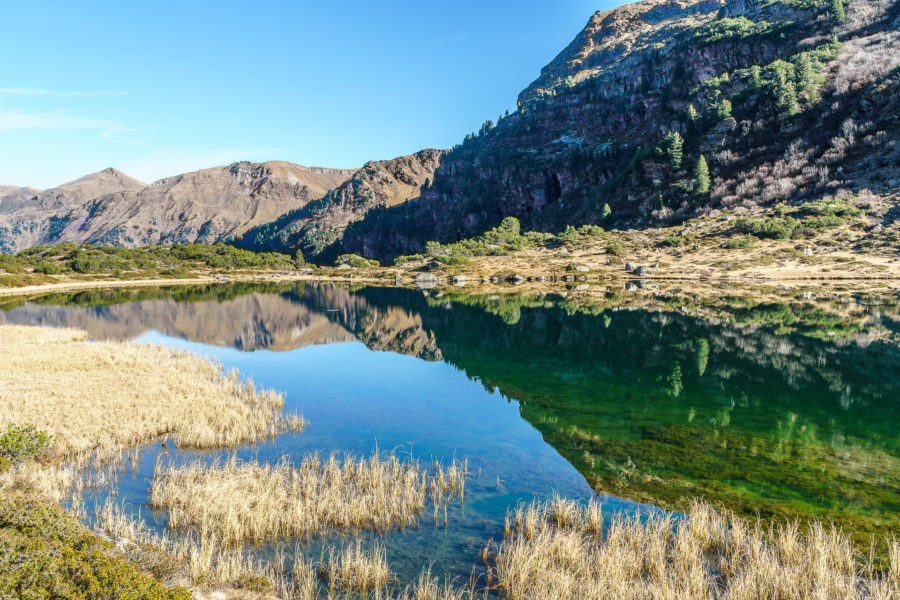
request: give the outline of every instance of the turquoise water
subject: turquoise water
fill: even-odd
[[[611,510],[683,509],[691,497],[702,496],[741,513],[835,520],[860,539],[896,530],[900,517],[900,435],[898,431],[900,372],[896,303],[853,297],[813,305],[797,299],[783,303],[731,298],[686,308],[682,300],[608,297],[579,307],[567,295],[482,297],[403,289],[308,286],[229,287],[143,292],[77,294],[40,299],[0,311],[0,322],[82,327],[96,338],[130,339],[182,347],[216,359],[262,385],[285,392],[288,410],[302,411],[311,424],[301,435],[283,435],[270,443],[236,450],[247,460],[276,461],[285,454],[297,461],[307,452],[395,450],[425,461],[467,457],[472,476],[463,505],[451,504],[446,527],[435,527],[427,510],[420,527],[386,536],[388,558],[404,582],[414,578],[422,567],[433,563],[435,573],[467,579],[486,540],[501,537],[505,512],[518,503],[554,494],[585,499],[598,493]],[[122,476],[114,489],[101,489],[88,500],[101,501],[112,494],[129,509],[164,528],[165,514],[152,514],[146,507],[148,487],[160,445],[144,447],[137,469]],[[197,456],[212,459],[229,454],[168,450],[162,461],[181,461]]]

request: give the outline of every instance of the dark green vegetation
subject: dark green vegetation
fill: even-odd
[[[556,241],[560,242],[573,241],[578,237],[578,231],[571,227],[556,236],[539,232],[522,232],[519,220],[513,217],[505,217],[499,225],[476,237],[449,244],[441,244],[435,241],[427,242],[423,253],[400,256],[395,259],[395,264],[400,265],[410,261],[419,260],[429,257],[443,264],[452,265],[468,264],[470,258],[475,256],[504,255],[528,247],[535,247]],[[602,230],[595,227],[588,231]]]
[[[246,269],[265,270],[279,270],[296,269],[298,262],[287,255],[275,252],[254,252],[223,243],[209,244],[180,244],[172,246],[151,246],[132,248],[72,244],[67,243],[54,246],[30,248],[15,255],[0,255],[0,270],[7,274],[0,276],[0,285],[19,285],[49,281],[47,278],[35,278],[35,275],[79,274],[84,275],[113,275],[119,278],[138,278],[151,276],[168,277],[190,277],[194,272],[214,270],[224,272]]]
[[[18,426],[11,423],[0,437],[0,473],[15,464],[23,461],[42,457],[49,453],[54,441],[53,437],[31,425]]]
[[[830,202],[821,200],[804,204],[794,208],[784,205],[775,206],[776,217],[758,219],[750,218],[738,218],[735,225],[737,231],[764,238],[785,239],[793,237],[813,237],[823,230],[841,226],[848,220],[861,216],[862,210],[843,200]]]
[[[115,549],[112,544],[98,537],[59,508],[14,494],[0,497],[0,597],[33,600],[50,598],[62,600],[188,600],[193,596],[182,588],[169,589],[157,577],[170,578],[175,574],[156,563],[157,573],[144,572]]]

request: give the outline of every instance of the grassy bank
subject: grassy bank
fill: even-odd
[[[55,437],[53,455],[49,460],[56,463],[77,461],[91,455],[111,455],[166,434],[178,445],[201,448],[230,446],[264,440],[285,429],[303,429],[303,417],[282,414],[283,396],[240,380],[236,372],[227,373],[218,365],[185,352],[163,347],[115,342],[87,342],[84,331],[3,325],[0,329],[0,361],[5,367],[0,373],[0,426],[31,424]],[[47,476],[48,470],[33,466],[30,476],[15,468],[3,477],[6,484],[18,475],[42,484],[42,492],[57,499],[67,478],[65,469],[58,470],[59,480]]]

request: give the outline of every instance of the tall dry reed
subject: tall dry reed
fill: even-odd
[[[672,515],[630,516],[615,515],[605,520],[599,503],[593,500],[585,505],[557,497],[550,501],[517,507],[507,518],[507,534],[491,558],[492,577],[505,599],[516,600],[605,598],[626,600],[681,599],[759,600],[767,599],[884,600],[900,598],[899,564],[900,544],[895,540],[890,541],[891,565],[888,570],[878,570],[862,559],[846,534],[815,522],[802,529],[797,522],[764,525],[714,510],[710,505],[695,501],[686,519],[677,521]]]
[[[175,537],[157,534],[139,519],[126,515],[114,501],[109,500],[96,511],[96,524],[102,532],[113,538],[140,564],[149,562],[177,565],[169,579],[174,583],[208,589],[226,589],[243,586],[248,582],[268,581],[270,596],[287,600],[340,600],[352,598],[370,598],[384,600],[475,600],[474,587],[456,587],[449,583],[441,583],[428,568],[423,569],[417,581],[401,590],[392,590],[387,586],[397,578],[390,570],[383,547],[376,544],[371,551],[356,542],[339,549],[328,547],[322,551],[322,560],[315,561],[306,556],[298,544],[291,553],[279,546],[273,559],[263,561],[241,548],[230,548],[212,532],[192,533]]]
[[[384,532],[416,525],[428,498],[437,506],[454,496],[462,498],[467,470],[464,462],[454,460],[448,469],[437,463],[430,469],[423,468],[416,460],[403,461],[394,453],[374,454],[367,458],[335,453],[325,458],[316,453],[305,456],[297,467],[285,458],[275,464],[239,461],[235,456],[223,462],[208,463],[200,461],[178,466],[158,465],[151,486],[150,500],[152,507],[168,509],[171,526],[175,528],[193,527],[215,532],[218,537],[228,543],[296,537],[304,538],[329,530],[372,530]]]

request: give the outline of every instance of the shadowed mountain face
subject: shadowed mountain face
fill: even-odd
[[[900,134],[900,3],[895,0],[855,0],[846,7],[846,18],[840,22],[825,2],[772,1],[650,0],[596,13],[568,47],[541,71],[541,76],[520,94],[518,111],[484,126],[447,154],[419,198],[402,206],[375,210],[347,227],[338,251],[355,252],[383,260],[423,250],[426,240],[450,242],[480,234],[508,216],[517,216],[525,229],[558,232],[568,225],[595,224],[622,228],[656,226],[728,208],[751,213],[780,202],[859,194],[870,198],[870,222],[892,225],[900,193],[900,146],[893,142]],[[710,173],[708,190],[694,184],[701,155]]]
[[[860,540],[900,527],[900,438],[895,425],[900,417],[900,352],[897,301],[874,303],[844,297],[831,305],[760,303],[736,297],[713,307],[716,317],[691,316],[661,303],[643,308],[620,299],[604,308],[580,307],[560,297],[488,297],[379,288],[351,289],[311,284],[303,286],[228,287],[118,293],[98,292],[44,298],[0,311],[0,322],[78,326],[97,337],[130,338],[151,330],[199,342],[243,349],[291,350],[314,344],[361,341],[373,350],[386,350],[449,363],[486,387],[518,401],[521,415],[599,491],[675,509],[684,508],[690,498],[701,496],[747,515],[816,517],[837,522]]]
[[[34,245],[64,242],[83,242],[131,247],[151,244],[193,242],[213,243],[238,237],[254,226],[268,222],[321,197],[352,174],[352,170],[312,168],[274,160],[265,164],[242,162],[163,179],[147,186],[111,168],[68,184],[27,197],[20,189],[0,198],[0,251],[15,252]]]
[[[321,199],[289,213],[271,223],[254,228],[239,241],[239,245],[258,250],[275,250],[286,252],[299,248],[308,256],[323,260],[333,260],[340,246],[339,242],[347,226],[362,219],[373,210],[405,206],[408,201],[420,196],[423,189],[428,187],[446,152],[429,148],[415,154],[389,160],[369,162],[345,182],[329,192]]]

